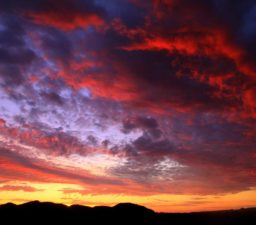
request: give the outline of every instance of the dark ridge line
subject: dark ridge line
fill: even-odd
[[[228,212],[233,212],[247,210],[256,210],[256,207],[245,207],[220,210],[197,211],[185,212],[157,212],[149,208],[145,207],[145,206],[130,202],[125,202],[117,203],[116,205],[112,206],[99,205],[91,207],[91,206],[76,204],[68,205],[61,203],[57,203],[48,201],[44,201],[34,200],[35,201],[30,201],[18,204],[11,202],[0,204],[0,208],[3,206],[23,206],[35,204],[42,205],[44,205],[48,204],[54,206],[61,206],[67,208],[71,208],[78,207],[88,209],[93,209],[104,208],[108,209],[121,207],[125,206],[132,207],[137,207],[142,209],[149,210],[155,213],[162,214],[183,214],[204,213],[209,213]]]

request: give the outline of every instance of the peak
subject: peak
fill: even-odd
[[[92,207],[81,205],[76,204],[72,205],[68,208],[75,210],[91,210],[92,208]]]
[[[143,207],[145,206],[140,206],[140,205],[128,202],[123,202],[125,203],[119,203],[113,207]]]
[[[17,205],[13,203],[8,202],[10,203],[8,203],[1,205],[0,206],[1,207],[15,207]]]
[[[41,202],[37,200],[33,201],[32,201],[21,204],[23,206],[35,205],[39,205]]]
[[[61,208],[66,208],[67,206],[63,204],[50,202],[41,202],[37,200],[35,201],[33,201],[22,204],[19,206],[25,207],[23,206],[28,207],[53,207],[58,208],[56,207]]]
[[[122,209],[126,210],[126,209],[130,211],[132,210],[140,212],[145,211],[143,212],[153,213],[154,211],[143,206],[132,203],[126,202],[128,203],[120,203],[114,206],[113,208],[116,209]]]

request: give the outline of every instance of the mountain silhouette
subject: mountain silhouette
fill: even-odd
[[[35,201],[17,205],[10,203],[0,205],[0,221],[7,221],[4,223],[13,224],[51,224],[55,223],[60,224],[66,224],[103,225],[124,225],[128,224],[141,225],[189,225],[193,224],[200,225],[256,225],[256,208],[252,208],[236,210],[231,210],[207,212],[183,213],[157,213],[152,210],[142,206],[130,203],[120,203],[113,207],[103,206],[90,207],[78,205],[67,206],[62,204],[57,204],[49,202],[44,202]]]

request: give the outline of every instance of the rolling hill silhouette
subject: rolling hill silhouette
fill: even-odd
[[[217,211],[209,212],[181,213],[157,213],[152,210],[142,206],[130,203],[121,203],[113,207],[102,206],[90,207],[78,205],[73,205],[69,207],[65,205],[46,202],[34,201],[19,205],[11,203],[0,205],[0,222],[5,221],[9,224],[51,224],[55,223],[60,224],[81,224],[96,225],[100,224],[113,225],[124,225],[128,224],[141,225],[188,225],[192,224],[201,225],[256,225],[256,208],[252,208],[236,210]]]

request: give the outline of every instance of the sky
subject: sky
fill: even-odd
[[[9,0],[0,2],[0,204],[8,202],[21,203],[33,200],[50,201],[66,204],[101,205],[114,205],[120,202],[131,202],[143,205],[156,211],[177,212],[216,210],[256,206],[256,6],[255,0],[65,0]]]

